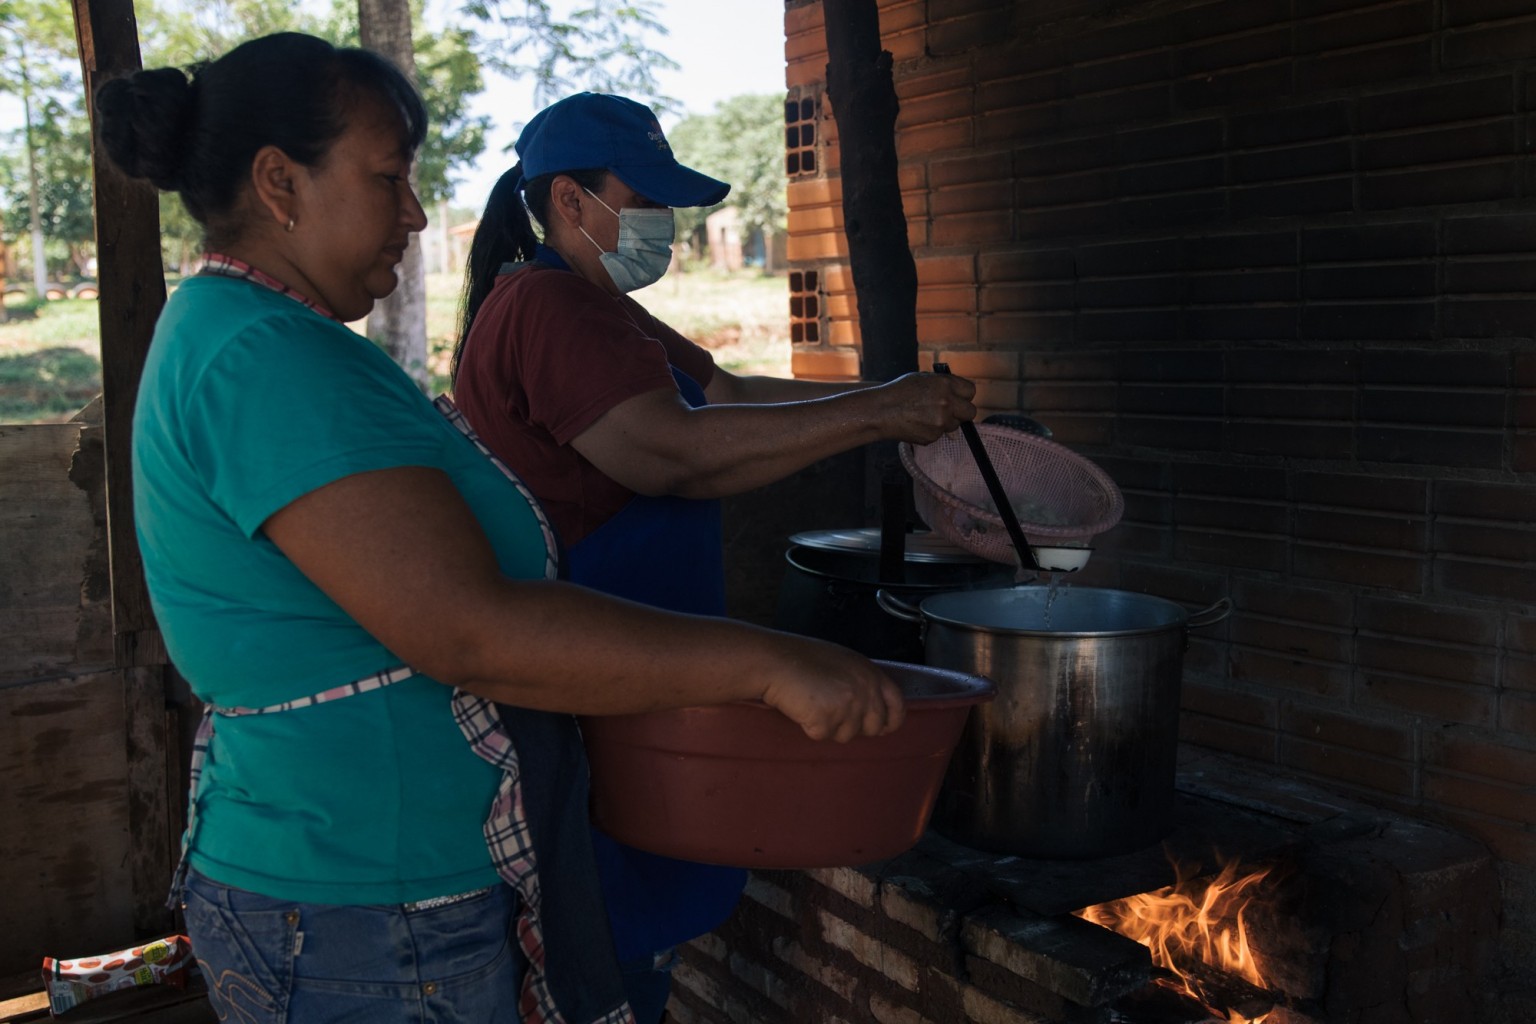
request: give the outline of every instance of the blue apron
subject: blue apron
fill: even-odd
[[[719,501],[635,495],[619,513],[564,552],[569,581],[603,592],[672,611],[720,616],[725,614],[723,540]],[[670,948],[714,929],[732,913],[747,879],[746,870],[692,863],[652,854],[623,845],[593,829],[593,846],[619,962],[623,965]],[[701,386],[676,367],[671,368],[683,398],[695,409],[708,403]]]

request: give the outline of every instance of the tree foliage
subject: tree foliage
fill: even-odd
[[[54,245],[43,254],[61,265],[67,259],[80,267],[88,256],[93,237],[88,130],[74,57],[75,47],[70,8],[64,4],[0,2],[0,90],[22,101],[24,126],[4,135],[4,149],[0,153],[0,194],[6,203],[0,225],[8,237],[28,237],[34,222],[32,174],[36,170],[37,223]]]
[[[744,236],[760,229],[768,234],[785,232],[787,221],[787,197],[783,163],[783,96],[779,94],[744,94],[717,103],[713,113],[688,116],[667,134],[680,161],[712,176],[731,183],[733,189],[720,206],[734,208],[739,215]],[[714,208],[678,212],[680,235],[693,231]]]
[[[547,0],[465,0],[462,12],[482,26],[475,36],[485,65],[513,80],[533,78],[535,105],[541,107],[580,90],[617,93],[649,104],[659,112],[676,113],[679,103],[662,93],[655,72],[678,69],[678,64],[648,43],[649,35],[667,36],[667,30],[657,17],[655,0],[583,0],[562,19]]]

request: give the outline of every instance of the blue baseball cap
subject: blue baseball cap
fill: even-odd
[[[732,186],[678,163],[652,111],[644,105],[616,95],[582,92],[561,100],[542,110],[524,127],[514,147],[521,160],[525,182],[543,175],[585,169],[607,169],[644,197],[670,207],[712,206],[724,199]]]

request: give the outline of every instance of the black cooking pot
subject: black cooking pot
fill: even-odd
[[[914,602],[940,592],[1005,585],[1012,581],[1013,567],[981,559],[926,531],[906,534],[899,582],[880,582],[881,538],[878,528],[802,532],[791,536],[774,625],[781,630],[840,643],[873,658],[922,663],[924,645],[920,625],[895,618],[881,610],[874,597],[883,588]]]

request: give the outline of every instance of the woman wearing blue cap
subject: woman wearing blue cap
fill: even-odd
[[[867,660],[833,646],[730,622],[664,613],[553,580],[555,543],[537,503],[505,466],[485,455],[447,402],[434,407],[393,360],[346,327],[396,287],[395,265],[426,219],[408,177],[426,130],[425,106],[399,70],[377,55],[286,32],[253,40],[195,71],[160,68],[103,83],[95,102],[103,147],[123,173],[176,193],[207,232],[204,270],[180,284],[158,320],[137,397],[132,436],[134,518],[150,596],[171,659],[209,711],[198,734],[182,865],[173,886],[218,1018],[250,1024],[632,1024],[598,889],[586,813],[586,766],[574,717],[763,698],[820,738],[881,734],[902,721],[900,692]]]
[[[929,443],[974,416],[972,383],[959,378],[914,373],[880,387],[736,376],[716,366],[709,354],[648,313],[627,294],[659,280],[670,264],[674,231],[672,207],[710,206],[725,198],[730,186],[678,163],[650,109],[618,96],[581,92],[540,111],[515,143],[520,160],[495,186],[471,247],[459,341],[453,360],[455,402],[488,445],[529,481],[563,545],[566,575],[572,582],[670,610],[721,616],[725,610],[719,498],[770,483],[825,457],[880,439]],[[642,1024],[660,1020],[667,997],[671,948],[720,924],[737,903],[745,872],[679,862],[635,851],[595,833],[594,844],[627,992]]]

